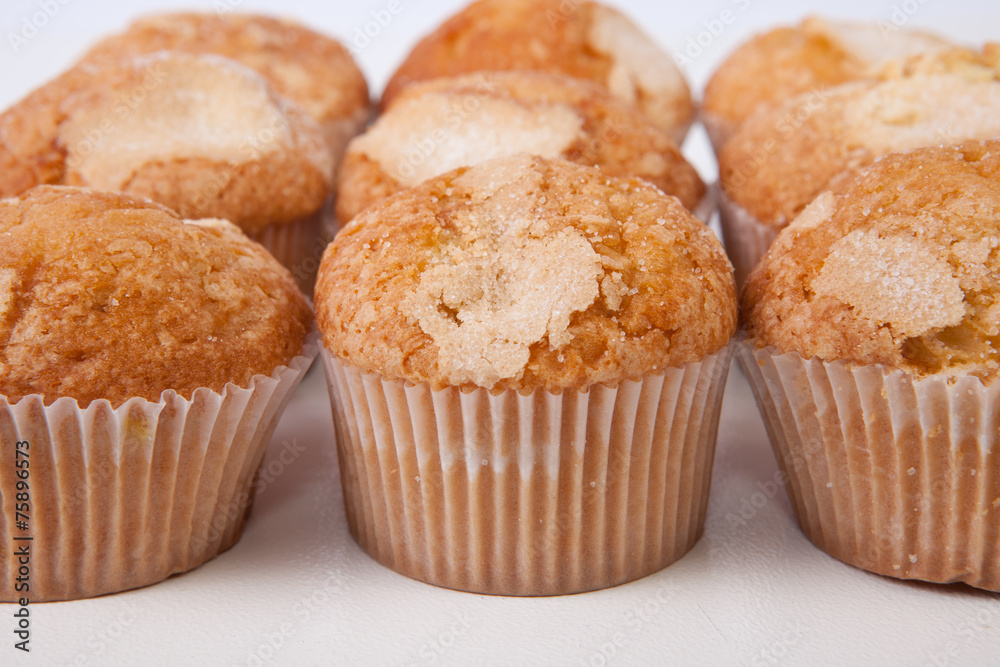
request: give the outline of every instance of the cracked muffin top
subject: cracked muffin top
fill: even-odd
[[[184,221],[160,204],[124,195],[62,186],[41,186],[17,198],[0,199],[0,392],[11,404],[30,394],[41,394],[47,404],[62,396],[77,399],[82,407],[97,399],[107,399],[116,406],[134,395],[155,402],[168,388],[187,398],[200,386],[220,393],[229,381],[245,388],[256,374],[268,375],[300,353],[311,324],[310,308],[287,270],[230,223],[219,220]]]
[[[263,75],[278,93],[296,102],[320,125],[335,158],[339,159],[348,140],[362,128],[371,113],[367,84],[362,73],[346,48],[337,41],[292,21],[257,15],[231,13],[227,14],[186,12],[150,15],[134,21],[121,33],[103,39],[84,56],[84,60],[140,55],[162,50],[217,54],[237,61]]]
[[[870,23],[828,20],[818,17],[808,17],[797,26],[781,26],[755,36],[735,50],[715,71],[705,89],[702,109],[715,149],[719,151],[737,128],[755,112],[781,103],[798,95],[868,78],[876,78],[889,62],[953,47],[953,43],[930,33]]]
[[[641,176],[668,194],[677,196],[689,211],[694,209],[705,195],[705,185],[666,132],[651,124],[643,113],[617,100],[605,88],[583,80],[540,72],[510,71],[471,74],[453,78],[441,78],[411,85],[395,98],[386,112],[363,134],[351,142],[340,173],[337,202],[338,218],[348,222],[361,210],[393,192],[461,166],[469,166],[492,158],[528,153],[600,167],[613,176]]]
[[[881,155],[943,144],[954,144],[1000,136],[1000,69],[973,67],[942,73],[920,73],[892,80],[846,84],[819,94],[799,97],[751,117],[729,141],[719,157],[720,183],[727,197],[760,222],[778,230],[786,225],[823,191],[837,188]]]
[[[724,347],[736,327],[736,300],[731,267],[716,237],[675,200],[642,180],[610,177],[598,169],[523,154],[461,168],[394,195],[364,211],[340,232],[323,257],[316,293],[317,322],[329,351],[363,370],[436,387],[454,386],[523,391],[581,389],[596,383],[612,384],[701,358]]]
[[[841,359],[863,364],[879,363],[920,376],[940,373],[952,375],[971,374],[992,381],[1000,369],[1000,140],[939,147],[886,156],[839,190],[823,193],[779,236],[766,257],[750,277],[742,298],[745,325],[756,343],[829,361]]]
[[[102,59],[79,65],[34,91],[0,115],[0,196],[14,196],[40,184],[69,185],[124,192],[158,201],[187,218],[225,218],[252,234],[269,225],[293,222],[318,212],[332,188],[333,163],[316,122],[296,105],[277,94],[257,72],[221,56],[162,52],[120,60]]]
[[[416,81],[477,71],[530,70],[547,71],[590,80],[605,86],[618,98],[641,109],[680,145],[694,117],[694,106],[687,83],[673,59],[628,18],[613,8],[588,0],[479,0],[468,5],[416,45],[388,83],[382,98],[383,109],[404,86]]]

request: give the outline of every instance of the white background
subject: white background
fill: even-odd
[[[734,370],[725,399],[706,535],[686,558],[658,574],[615,589],[560,598],[524,599],[479,596],[438,589],[395,574],[371,561],[349,537],[343,512],[326,388],[318,363],[297,393],[275,435],[265,461],[272,477],[255,505],[243,538],[233,549],[199,569],[148,588],[97,599],[32,606],[32,654],[14,651],[12,605],[0,605],[0,665],[265,665],[668,664],[775,665],[779,664],[1000,665],[1000,596],[966,588],[895,581],[853,569],[817,551],[800,533],[783,490],[768,484],[777,469],[744,379]],[[107,0],[0,0],[0,109],[67,66],[99,35],[122,28],[134,15],[162,8],[214,9],[222,4],[297,18],[348,43],[389,0],[206,0],[182,5],[166,0],[118,3]],[[614,1],[673,53],[691,58],[686,70],[696,91],[727,53],[757,30],[810,13],[888,21],[932,29],[969,43],[1000,37],[1000,5],[995,2],[924,0],[811,2],[730,0],[697,2]],[[399,0],[403,9],[358,54],[375,96],[415,39],[463,4],[460,0]],[[709,182],[717,172],[702,131],[696,130],[684,149]],[[30,35],[15,51],[8,34]],[[719,30],[722,10],[732,11],[733,21]]]

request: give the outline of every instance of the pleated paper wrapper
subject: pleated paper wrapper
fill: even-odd
[[[812,542],[831,555],[854,566],[883,575],[941,583],[958,582],[1000,592],[1000,382],[987,386],[973,376],[953,380],[938,375],[919,379],[901,371],[887,371],[880,366],[806,360],[796,353],[781,354],[772,348],[758,349],[746,340],[738,345],[737,355],[753,389],[778,460],[789,479],[788,490],[801,527]]]
[[[693,215],[707,225],[711,222],[712,217],[717,209],[717,198],[716,191],[717,189],[715,185],[708,185],[702,198],[698,203],[691,211]]]
[[[734,277],[738,288],[742,288],[749,274],[764,257],[780,231],[760,222],[742,207],[729,199],[721,187],[719,187],[717,196],[720,220],[726,252],[734,268]]]
[[[288,223],[272,224],[248,236],[262,245],[284,266],[289,270],[299,287],[308,297],[312,298],[320,261],[326,246],[332,238],[328,233],[326,220],[330,213],[331,203],[327,202],[322,209],[314,214]]]
[[[649,575],[682,557],[697,541],[703,530],[721,402],[732,346],[702,360],[610,388],[595,385],[587,391],[491,393],[483,388],[464,393],[455,387],[439,391],[366,373],[322,351],[330,383],[349,529],[363,548],[380,563],[413,578],[452,589],[499,595],[559,595],[609,587]]]
[[[705,111],[703,108],[699,114],[699,118],[706,130],[716,157],[720,155],[726,143],[739,127],[734,122]]]
[[[87,408],[79,408],[75,399],[61,398],[46,407],[38,394],[25,397],[13,405],[0,396],[0,441],[6,461],[0,467],[0,544],[4,545],[0,568],[0,599],[9,602],[23,597],[37,602],[86,598],[152,584],[203,564],[237,542],[252,501],[257,469],[281,413],[318,351],[318,338],[314,333],[299,356],[267,376],[256,375],[245,389],[229,383],[221,394],[204,387],[195,390],[189,400],[167,390],[156,403],[133,397],[114,410],[107,400],[92,401]],[[27,441],[30,499],[26,531],[16,524],[17,472],[14,449],[16,441]],[[24,545],[29,546],[28,591],[16,590],[20,564],[11,551]]]

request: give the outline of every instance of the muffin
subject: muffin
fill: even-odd
[[[941,37],[921,31],[894,28],[888,32],[876,22],[866,23],[828,20],[818,17],[808,17],[796,26],[782,26],[755,36],[732,53],[713,74],[705,90],[700,114],[716,152],[720,152],[727,141],[742,124],[757,111],[779,105],[789,99],[853,81],[875,78],[888,63],[915,55],[951,48],[953,44]]]
[[[324,242],[320,239],[323,207],[333,188],[333,163],[317,124],[298,106],[277,94],[258,73],[224,57],[165,52],[119,60],[103,59],[79,65],[37,89],[0,115],[0,196],[15,196],[36,185],[53,184],[83,186],[147,197],[165,205],[187,218],[224,218],[270,249],[305,288],[311,285]]]
[[[16,522],[12,503],[0,518],[0,537],[9,545],[28,543],[32,554],[27,590],[18,587],[18,562],[9,549],[0,560],[0,599],[37,602],[90,597],[151,584],[195,567],[231,547],[239,538],[252,498],[255,473],[281,410],[319,349],[315,340],[307,341],[311,310],[286,269],[231,224],[218,220],[184,221],[169,210],[148,200],[78,188],[41,186],[15,199],[0,200],[0,235],[4,240],[0,269],[0,433],[13,463],[15,442],[23,442],[28,466],[0,465],[0,496],[10,504],[18,493],[26,494],[30,510],[23,524]]]
[[[957,143],[1000,136],[1000,79],[992,77],[998,70],[987,76],[948,74],[917,75],[888,81],[850,83],[822,93],[815,101],[811,96],[798,97],[777,108],[759,113],[745,123],[727,144],[720,157],[721,215],[727,249],[736,268],[737,282],[758,262],[778,232],[822,192],[846,182],[881,155],[935,145]]]
[[[458,169],[395,194],[362,212],[338,234],[324,256],[317,285],[316,310],[332,397],[349,527],[361,546],[378,561],[410,577],[454,589],[503,595],[555,595],[608,587],[648,575],[685,555],[702,532],[722,394],[736,321],[735,290],[728,262],[715,236],[675,200],[642,180],[612,178],[595,168],[520,154]]]
[[[348,141],[363,128],[370,115],[370,103],[367,85],[362,73],[346,48],[337,41],[294,22],[258,15],[227,13],[192,13],[153,14],[133,22],[121,33],[103,39],[84,56],[84,60],[141,55],[162,50],[218,54],[237,61],[261,74],[278,93],[300,105],[319,125],[336,162],[340,160]]]
[[[837,192],[825,192],[782,232],[764,262],[752,274],[744,292],[743,315],[749,338],[737,353],[755,392],[801,526],[809,539],[832,556],[863,569],[895,577],[936,582],[960,582],[1000,592],[1000,388],[1000,140],[887,155]]]
[[[479,0],[470,4],[417,44],[387,84],[382,99],[383,109],[407,85],[416,81],[477,71],[528,70],[548,71],[590,80],[606,87],[618,98],[639,108],[680,145],[693,121],[694,107],[687,83],[671,57],[629,19],[613,8],[588,0],[569,2],[562,0]]]
[[[451,170],[495,158],[525,152],[599,167],[612,176],[639,176],[680,199],[683,205],[707,221],[713,205],[696,170],[687,163],[670,136],[650,123],[644,114],[617,100],[603,87],[583,80],[540,72],[511,71],[473,74],[413,84],[397,95],[385,113],[362,135],[351,141],[340,175],[337,200],[338,219],[348,221],[366,207],[395,192]]]

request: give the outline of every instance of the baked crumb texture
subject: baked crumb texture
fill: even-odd
[[[935,374],[972,375],[992,383],[1000,366],[1000,141],[985,141],[886,156],[835,192],[823,193],[778,237],[765,260],[751,276],[743,296],[744,322],[756,344],[830,361],[841,359],[862,364],[881,364],[920,376]]]
[[[1000,136],[1000,82],[976,69],[970,78],[960,74],[921,74],[887,81],[846,84],[817,96],[810,94],[793,99],[776,108],[759,113],[745,123],[720,154],[720,181],[726,196],[761,223],[778,229],[785,226],[824,190],[838,188],[881,155],[929,146],[946,145]]]
[[[810,16],[797,26],[783,26],[755,36],[732,53],[715,72],[706,87],[702,107],[716,149],[720,150],[735,130],[756,111],[773,106],[802,94],[876,76],[891,63],[954,47],[952,43],[934,35],[918,31],[901,29],[885,34],[878,24],[827,20]]]
[[[338,218],[347,222],[370,204],[392,193],[454,169],[491,159],[526,153],[567,160],[588,166],[598,166],[612,176],[637,176],[678,197],[689,211],[697,207],[707,191],[695,169],[688,163],[667,133],[651,124],[644,114],[614,98],[605,88],[583,80],[540,72],[512,71],[473,74],[412,84],[394,99],[388,110],[363,134],[351,143],[340,174],[337,201]]]
[[[299,104],[321,127],[334,155],[338,159],[347,143],[364,125],[370,114],[369,92],[363,75],[345,47],[337,41],[292,21],[257,15],[202,13],[169,13],[144,17],[132,23],[121,33],[103,39],[84,56],[84,61],[111,57],[136,56],[162,50],[218,54],[235,60],[263,75],[277,92]]]
[[[693,120],[694,107],[686,81],[672,58],[626,17],[610,7],[592,1],[568,2],[560,0],[480,0],[470,4],[417,44],[387,85],[382,99],[383,109],[407,84],[426,79],[485,70],[537,70],[554,72],[594,81],[608,88],[618,98],[639,108],[680,144]]]
[[[955,74],[970,80],[1000,80],[1000,43],[988,42],[977,49],[959,46],[925,51],[887,61],[878,69],[877,78],[881,80],[888,80],[916,75]]]
[[[301,220],[319,211],[332,188],[333,162],[317,124],[298,106],[275,93],[260,74],[222,56],[159,52],[122,60],[102,59],[83,63],[36,90],[0,115],[0,196],[15,196],[39,184],[77,185],[147,197],[164,204],[186,218],[225,218],[252,234],[270,225]]]
[[[62,396],[75,398],[82,407],[97,399],[107,399],[115,406],[133,396],[156,402],[164,390],[172,389],[186,398],[201,386],[220,393],[229,381],[244,388],[255,374],[267,375],[299,353],[311,324],[311,310],[286,269],[232,225],[222,220],[185,221],[158,204],[124,195],[62,187],[39,187],[16,199],[0,200],[0,238],[4,252],[0,254],[0,392],[11,404],[30,394],[41,394],[47,404]]]
[[[596,383],[614,383],[700,358],[723,347],[734,332],[736,317],[732,270],[715,236],[676,201],[639,179],[614,179],[594,168],[521,155],[456,170],[394,195],[363,212],[340,233],[323,257],[317,289],[316,315],[327,349],[365,371],[433,386],[483,387],[491,390],[580,389]]]

